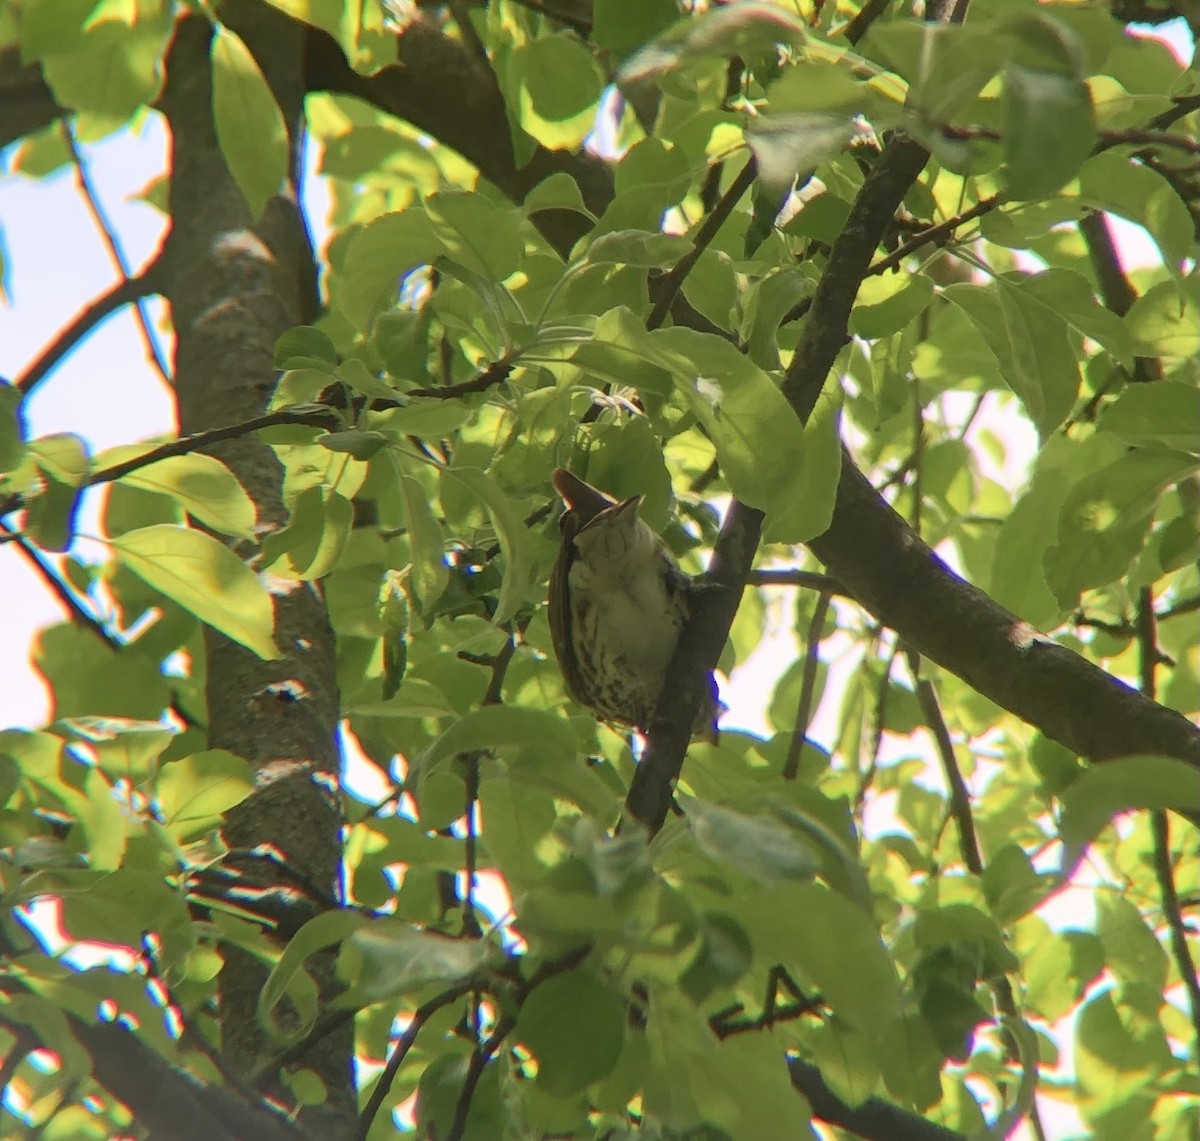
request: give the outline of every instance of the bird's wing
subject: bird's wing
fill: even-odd
[[[580,674],[571,636],[571,614],[569,590],[569,571],[576,555],[574,539],[579,529],[579,521],[574,511],[568,510],[560,519],[561,541],[559,552],[549,581],[548,600],[548,615],[554,649],[568,691],[575,700],[586,705],[581,696]]]

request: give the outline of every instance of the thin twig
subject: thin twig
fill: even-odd
[[[591,22],[574,15],[560,11],[537,0],[513,0],[514,4],[544,16],[572,29],[583,39],[589,38],[592,30]]]
[[[430,388],[416,388],[402,394],[406,397],[416,397],[434,399],[449,399],[484,391],[507,380],[516,364],[512,360],[505,358],[492,364],[472,379],[454,384]]]
[[[878,764],[886,722],[887,708],[891,687],[891,675],[900,649],[897,642],[892,648],[876,696],[872,742],[870,756],[855,796],[855,816],[862,812],[867,793],[874,781],[878,768]],[[876,627],[875,638],[882,632],[882,628]]]
[[[807,646],[796,718],[782,772],[783,780],[796,780],[803,748],[812,714],[819,661],[819,651],[821,634],[829,607],[831,595],[823,591],[818,595],[807,633]]]
[[[1153,843],[1153,864],[1176,966],[1186,990],[1196,1043],[1200,1043],[1200,983],[1188,944],[1188,934],[1174,881],[1174,870],[1171,857],[1169,817],[1164,809],[1151,811],[1151,827]],[[1139,655],[1139,689],[1153,701],[1156,696],[1156,669],[1162,655],[1157,642],[1157,625],[1150,588],[1143,587],[1139,592],[1137,612]]]
[[[158,291],[158,260],[155,260],[140,275],[116,283],[107,291],[86,305],[76,316],[50,343],[14,384],[26,396],[33,392],[41,382],[95,327],[120,308]]]
[[[440,993],[418,1008],[413,1014],[412,1019],[395,1046],[379,1079],[359,1118],[354,1141],[365,1141],[376,1116],[379,1112],[406,1056],[413,1046],[420,1031],[433,1015],[472,989],[474,983],[470,981],[460,982]]]
[[[1156,614],[1158,621],[1162,621],[1200,610],[1200,595],[1195,595],[1181,601]]]
[[[61,133],[74,165],[80,190],[90,214],[105,243],[115,267],[123,279],[128,280],[132,277],[130,265],[116,238],[116,231],[104,211],[75,138],[68,118],[64,117],[60,122]],[[142,299],[135,301],[137,320],[149,359],[169,387],[172,383],[169,367],[151,325],[150,320]]]
[[[954,818],[959,838],[959,853],[965,867],[975,876],[982,877],[984,873],[982,852],[974,822],[969,791],[956,758],[953,743],[932,681],[920,673],[921,658],[911,650],[905,653],[917,688],[917,698],[928,728],[933,738],[950,793],[950,814]],[[987,980],[1000,1012],[1009,1018],[1022,1021],[1009,980],[1003,976]],[[1001,1025],[1001,1032],[1010,1058],[1020,1058],[1020,1051],[1014,1036]],[[1044,1132],[1035,1105],[1029,1110],[1029,1119],[1036,1136],[1044,1141]]]
[[[491,61],[486,48],[470,18],[470,11],[465,0],[447,0],[447,3],[463,41],[467,46],[489,80],[494,83]]]
[[[969,792],[955,756],[953,743],[938,700],[936,691],[930,679],[921,675],[921,658],[914,651],[907,651],[907,659],[916,687],[917,698],[928,729],[932,735],[949,789],[950,809],[959,833],[960,850],[964,864],[973,875],[983,876],[983,861],[973,818]]]
[[[44,584],[68,611],[73,619],[81,623],[94,634],[112,651],[122,650],[122,642],[110,632],[101,619],[88,610],[37,547],[20,534],[0,522],[0,541],[13,543],[26,559]]]
[[[931,242],[944,244],[957,228],[991,211],[1002,203],[1002,197],[997,195],[982,200],[970,209],[945,221],[932,226],[920,232],[893,252],[872,265],[868,270],[866,276],[872,276],[881,274],[899,265],[910,255]]]
[[[1174,100],[1174,105],[1149,121],[1148,126],[1153,129],[1166,129],[1181,118],[1200,109],[1200,96],[1192,95],[1184,97],[1179,97]]]
[[[808,571],[797,568],[751,570],[746,583],[753,586],[792,586],[815,590],[831,595],[849,597],[848,593],[838,580],[822,573]]]
[[[868,0],[861,9],[844,27],[841,34],[850,44],[854,45],[858,43],[877,19],[885,12],[892,0]]]
[[[234,424],[184,436],[168,442],[138,456],[91,474],[83,483],[86,487],[116,480],[166,458],[193,453],[213,443],[242,437],[260,429],[281,425],[309,425],[319,427],[334,427],[340,422],[333,409],[309,408],[304,410],[284,409]]]
[[[505,1014],[498,1020],[494,1032],[472,1053],[456,1106],[454,1119],[444,1141],[462,1141],[474,1093],[486,1067],[515,1025],[515,1019]]]
[[[711,213],[706,218],[696,235],[692,249],[679,260],[671,270],[656,286],[658,293],[655,304],[646,322],[646,328],[651,331],[660,327],[665,320],[687,276],[703,252],[711,243],[742,197],[754,182],[757,170],[756,162],[751,158],[736,177]]]

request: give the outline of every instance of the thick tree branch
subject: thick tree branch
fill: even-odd
[[[959,677],[976,690],[1079,755],[1096,762],[1150,751],[1172,756],[1200,768],[1200,731],[1180,714],[1155,703],[1072,651],[1047,639],[955,573],[915,535],[900,516],[880,497],[846,456],[830,530],[810,543],[811,549],[864,607],[899,633],[905,642]]]
[[[878,1098],[870,1098],[857,1107],[851,1107],[841,1100],[824,1081],[817,1067],[790,1057],[787,1064],[793,1086],[807,1098],[815,1116],[826,1122],[864,1138],[872,1138],[878,1141],[966,1141],[966,1135],[944,1127]]]
[[[706,577],[716,588],[703,593],[682,635],[667,672],[665,684],[650,723],[647,748],[632,781],[625,805],[630,815],[656,832],[669,810],[672,783],[678,775],[703,694],[703,679],[717,662],[740,601],[761,535],[763,512],[734,500],[725,518]],[[784,386],[785,393],[804,420],[812,410],[825,378],[845,341],[849,313],[871,257],[902,198],[927,161],[927,151],[900,136],[889,144],[868,176],[831,251],[826,269],[818,286]],[[842,481],[846,483],[845,460]]]

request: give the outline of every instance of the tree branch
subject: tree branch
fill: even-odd
[[[474,981],[468,980],[454,985],[423,1004],[414,1011],[410,1023],[397,1041],[377,1082],[360,1115],[354,1136],[357,1141],[364,1141],[368,1134],[407,1055],[415,1043],[421,1030],[433,1015],[471,990],[474,985]]]
[[[795,1058],[788,1058],[787,1063],[792,1086],[807,1098],[814,1115],[829,1124],[848,1131],[860,1137],[886,1141],[967,1141],[966,1135],[947,1128],[878,1098],[871,1097],[856,1107],[849,1106],[826,1084],[817,1067]]]
[[[160,445],[143,454],[94,473],[85,480],[85,486],[93,486],[115,480],[165,459],[198,451],[214,443],[243,437],[261,429],[281,425],[308,425],[320,427],[335,427],[339,423],[334,409],[326,411],[317,408],[282,409],[238,423],[194,433]]]
[[[1183,920],[1179,898],[1175,885],[1171,852],[1169,819],[1164,809],[1151,810],[1151,827],[1153,847],[1153,867],[1170,936],[1171,951],[1187,995],[1194,1035],[1194,1044],[1200,1044],[1200,982],[1188,943],[1188,932]],[[1157,641],[1157,623],[1150,589],[1144,586],[1139,592],[1137,611],[1140,685],[1143,693],[1153,700],[1156,692],[1156,668],[1162,657]]]
[[[831,595],[827,592],[821,592],[817,598],[812,618],[809,624],[806,642],[806,653],[800,694],[795,722],[782,771],[783,780],[794,780],[797,776],[801,757],[811,719],[819,661],[819,650],[822,630],[829,608]]]
[[[961,226],[989,212],[1002,204],[1002,198],[997,195],[982,200],[970,209],[945,221],[929,227],[919,233],[892,253],[872,265],[866,275],[873,276],[881,274],[899,265],[909,256],[924,246],[932,242],[943,244]]]
[[[122,280],[84,307],[76,316],[54,339],[16,382],[15,386],[26,396],[33,392],[43,379],[98,325],[123,306],[159,291],[160,285],[159,267],[162,259],[156,258],[136,277]]]
[[[73,162],[81,194],[114,264],[122,279],[128,280],[132,276],[129,264],[117,240],[115,230],[106,215],[93,185],[86,165],[76,143],[73,131],[68,120],[64,118],[60,123],[60,130]],[[149,359],[167,385],[171,384],[170,370],[153,331],[143,302],[140,298],[135,304],[137,319]]]
[[[664,821],[671,802],[671,787],[680,770],[703,694],[704,678],[715,667],[739,604],[759,542],[764,513],[735,499],[727,511],[706,577],[717,588],[702,594],[673,654],[659,700],[650,720],[647,746],[625,799],[627,812],[655,833]],[[845,340],[848,316],[869,261],[899,203],[927,160],[927,152],[907,139],[899,137],[890,142],[868,176],[832,249],[782,390],[804,421],[808,418],[825,378]],[[844,458],[842,484],[847,479]]]
[[[711,243],[740,200],[753,184],[757,170],[755,160],[750,158],[713,209],[697,232],[691,250],[681,258],[659,284],[658,294],[653,308],[646,321],[646,328],[651,331],[660,327],[667,316],[687,276],[705,250]]]
[[[111,633],[102,620],[87,609],[72,589],[62,580],[53,566],[37,547],[20,534],[0,522],[0,541],[13,543],[26,559],[46,587],[59,601],[73,619],[95,635],[112,651],[122,650],[122,642]]]

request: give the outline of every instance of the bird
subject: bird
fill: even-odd
[[[551,482],[566,506],[560,521],[560,548],[549,586],[548,613],[553,646],[569,694],[602,720],[634,728],[644,735],[661,692],[668,667],[700,587],[680,567],[661,539],[640,516],[643,495],[618,500],[562,468],[554,470]],[[692,735],[714,741],[720,708],[711,671]]]

